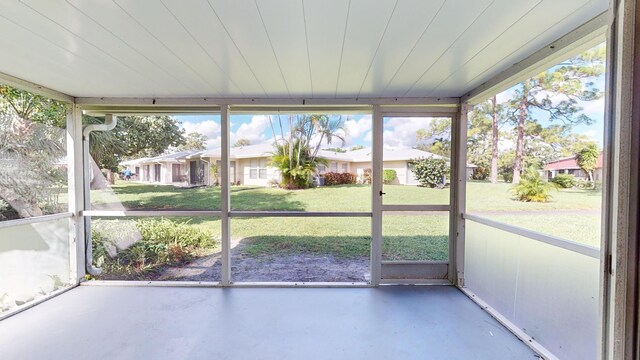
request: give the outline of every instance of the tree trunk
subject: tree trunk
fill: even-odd
[[[519,112],[519,116],[517,128],[517,133],[516,150],[514,166],[513,173],[513,183],[518,183],[520,180],[523,162],[524,144],[524,128],[526,119],[527,111],[527,101],[529,94],[529,82],[528,80],[523,83],[523,92]]]
[[[491,183],[497,183],[498,175],[498,123],[497,104],[497,100],[495,94],[492,98],[492,148],[491,171]]]

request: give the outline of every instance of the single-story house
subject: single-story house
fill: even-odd
[[[187,151],[150,158],[145,158],[125,161],[120,164],[132,170],[135,175],[134,180],[146,182],[184,186],[211,185],[217,183],[220,176],[220,149],[204,151]],[[230,182],[246,185],[268,186],[271,180],[278,180],[280,175],[276,167],[269,166],[269,159],[272,155],[273,147],[270,143],[230,148]],[[318,157],[326,159],[329,165],[318,165],[317,174],[322,175],[328,172],[347,173],[355,174],[361,180],[365,170],[372,167],[371,147],[357,150],[342,152],[319,150]],[[383,168],[396,170],[397,177],[394,184],[418,185],[418,181],[409,166],[409,160],[427,157],[447,159],[438,155],[416,149],[384,149],[383,154]],[[467,164],[467,177],[470,177],[475,165]]]
[[[574,175],[574,178],[588,180],[588,175],[577,165],[576,155],[566,157],[549,162],[544,168],[544,174],[549,181],[559,174],[569,174]],[[603,153],[600,151],[596,164],[596,168],[593,173],[593,181],[602,181],[603,157]]]

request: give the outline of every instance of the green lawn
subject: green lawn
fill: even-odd
[[[509,184],[496,184],[469,182],[467,190],[467,210],[493,219],[594,246],[599,244],[600,218],[599,211],[601,197],[598,192],[579,190],[563,190],[555,193],[551,203],[523,203],[510,199]],[[308,252],[345,257],[368,256],[369,252],[371,219],[367,218],[234,218],[231,222],[232,237],[245,245],[243,252],[249,255],[271,253]],[[231,190],[232,210],[360,211],[371,211],[371,187],[364,185],[346,185],[293,191],[271,188],[234,186]],[[383,218],[383,258],[391,260],[446,260],[448,256],[448,215],[431,213],[417,215],[413,213],[405,215],[386,214]],[[220,210],[220,191],[219,187],[186,189],[171,186],[139,184],[130,182],[120,182],[112,188],[115,196],[99,191],[92,191],[94,208],[103,208],[110,203],[121,202],[127,209],[179,209]],[[449,189],[431,189],[412,186],[386,185],[385,204],[448,204]],[[190,224],[210,232],[216,237],[220,237],[220,221],[215,219],[199,217],[188,219]],[[183,217],[175,221],[188,221]]]

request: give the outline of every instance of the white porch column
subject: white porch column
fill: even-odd
[[[221,262],[222,266],[221,275],[221,282],[223,286],[229,286],[231,281],[230,232],[230,220],[229,216],[230,206],[230,179],[229,175],[230,171],[229,163],[230,147],[230,137],[229,133],[230,129],[229,105],[221,105],[220,116],[221,114],[221,206],[221,249],[222,253]]]
[[[603,219],[602,260],[602,273],[604,321],[603,336],[605,340],[602,355],[602,359],[638,359],[640,355],[639,321],[638,264],[640,254],[638,227],[640,144],[640,5],[637,0],[611,0],[611,21],[608,34],[607,85],[607,99],[605,113],[605,190],[603,198],[604,215]]]
[[[456,116],[452,118],[452,159],[451,178],[451,182],[450,201],[452,209],[450,213],[450,230],[449,267],[448,272],[450,281],[457,286],[464,287],[465,236],[465,221],[462,214],[466,211],[466,184],[467,174],[466,163],[467,141],[467,119],[468,105],[462,103]]]
[[[70,220],[70,231],[69,235],[70,247],[70,265],[71,281],[75,283],[82,281],[85,275],[85,225],[84,220],[80,213],[84,208],[83,161],[82,126],[82,113],[78,106],[74,104],[69,104],[66,123],[67,158],[68,180],[68,211],[74,215]]]

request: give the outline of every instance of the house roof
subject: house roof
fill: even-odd
[[[259,0],[207,1],[159,0],[137,1],[29,0],[25,1],[0,1],[0,32],[11,35],[2,40],[3,51],[12,55],[0,57],[0,71],[76,97],[144,97],[293,98],[434,97],[461,96],[608,9],[609,0],[530,1],[526,0],[341,1]]]
[[[168,162],[178,162],[193,159],[205,158],[220,159],[220,148],[215,150],[199,151],[187,151],[164,155],[152,158],[145,158],[127,161],[120,163],[123,165],[133,165],[143,163]],[[340,152],[325,150],[318,150],[318,157],[333,161],[356,162],[372,162],[371,148],[364,148],[352,151]],[[230,160],[240,159],[270,157],[273,152],[273,146],[270,144],[258,144],[239,147],[232,147],[230,150]],[[421,158],[428,157],[448,160],[448,158],[428,152],[416,149],[383,149],[383,161],[406,161]],[[467,164],[467,167],[476,167],[472,164]]]
[[[572,156],[566,157],[555,160],[548,163],[544,168],[545,171],[558,170],[565,170],[580,169],[577,163],[576,156],[574,155]],[[596,162],[596,168],[602,168],[603,164],[603,154],[601,151]]]

